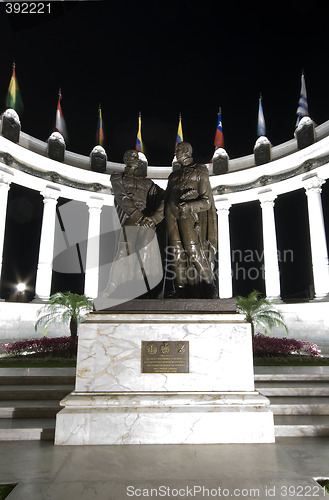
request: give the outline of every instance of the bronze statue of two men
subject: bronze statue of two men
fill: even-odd
[[[127,281],[132,277],[127,276],[128,266],[117,265],[130,255],[135,254],[141,275],[146,287],[146,294],[137,295],[152,297],[152,283],[150,283],[150,270],[146,269],[155,265],[150,254],[152,240],[156,239],[156,229],[165,218],[166,234],[166,253],[164,266],[166,279],[173,278],[173,286],[168,294],[172,297],[183,298],[214,298],[218,296],[215,284],[215,276],[214,272],[217,243],[217,229],[216,212],[207,167],[201,164],[194,164],[191,144],[181,141],[176,147],[176,158],[181,167],[170,174],[165,192],[151,180],[139,174],[139,159],[137,151],[129,150],[124,154],[125,172],[112,174],[111,179],[116,209],[122,229],[108,285],[102,295],[111,296],[120,282]]]

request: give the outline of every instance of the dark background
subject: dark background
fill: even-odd
[[[58,89],[62,89],[62,107],[69,135],[68,149],[88,156],[95,143],[98,104],[102,105],[106,149],[109,161],[122,162],[123,151],[135,145],[138,113],[142,111],[142,134],[149,165],[170,165],[173,157],[179,113],[182,113],[184,139],[192,143],[196,161],[207,162],[212,156],[218,109],[221,105],[226,150],[231,159],[252,153],[257,136],[258,97],[261,91],[267,130],[266,135],[274,146],[293,138],[300,87],[300,75],[304,68],[308,96],[309,114],[316,124],[321,124],[329,118],[328,81],[328,50],[327,23],[329,11],[328,2],[287,0],[283,2],[204,1],[199,3],[181,0],[153,1],[122,0],[113,2],[51,2],[51,14],[5,14],[5,4],[0,4],[0,69],[0,108],[5,109],[5,100],[14,60],[24,106],[21,121],[23,131],[45,141],[54,128]],[[40,195],[12,185],[9,194],[2,294],[7,294],[16,280],[28,281],[33,291],[41,221],[42,199]],[[309,296],[312,281],[305,192],[298,191],[276,199],[277,234],[279,250],[293,249],[294,262],[280,264],[283,297],[300,298]],[[262,249],[260,206],[257,202],[231,207],[231,239],[233,249]],[[82,292],[83,277],[69,278],[63,275],[55,277],[53,291],[69,286]],[[254,288],[263,289],[263,280],[234,279],[234,293],[246,293]],[[329,193],[325,184],[322,193],[327,229]],[[263,264],[251,263],[251,268]]]

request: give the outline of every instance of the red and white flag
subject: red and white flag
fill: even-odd
[[[64,138],[66,143],[68,141],[68,137],[66,125],[63,114],[60,102],[62,98],[61,91],[59,91],[58,103],[57,106],[56,117],[55,130],[61,133]]]

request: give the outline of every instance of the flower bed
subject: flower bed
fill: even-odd
[[[259,333],[255,335],[253,342],[253,355],[260,358],[267,357],[283,357],[296,354],[301,355],[320,356],[321,352],[316,344],[289,338],[284,338],[270,337]]]
[[[41,357],[54,357],[63,358],[76,356],[78,341],[78,337],[64,336],[65,337],[55,338],[44,337],[40,339],[30,339],[17,341],[12,343],[4,344],[0,345],[0,352],[11,357],[16,357],[26,355],[37,355]],[[315,357],[320,357],[321,352],[316,344],[289,338],[284,338],[270,337],[259,333],[254,336],[253,343],[253,354],[255,358],[286,357],[293,355],[301,355]]]
[[[44,337],[40,339],[34,339],[22,340],[11,343],[1,345],[1,351],[6,354],[15,357],[24,355],[37,354],[41,356],[64,357],[70,357],[75,356],[77,351],[78,339],[68,336],[54,338]]]

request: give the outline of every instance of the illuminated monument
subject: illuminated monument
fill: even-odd
[[[66,407],[58,415],[56,438],[57,444],[261,442],[274,441],[273,420],[267,400],[254,391],[250,332],[247,324],[232,312],[225,315],[212,311],[176,314],[147,312],[134,313],[117,312],[110,315],[99,312],[93,313],[81,327],[76,389],[63,403]],[[328,257],[320,188],[329,176],[329,121],[315,128],[307,117],[300,122],[295,139],[272,148],[265,137],[257,141],[253,154],[247,157],[229,160],[224,150],[217,150],[208,169],[217,213],[218,241],[218,283],[220,300],[233,297],[229,215],[232,205],[258,200],[261,206],[266,296],[279,300],[281,295],[274,203],[280,195],[303,188],[307,199],[315,300],[299,309],[291,304],[277,305],[289,318],[289,306],[293,313],[325,324],[323,308],[329,292]],[[110,173],[122,171],[125,166],[108,161],[104,150],[95,150],[89,158],[65,150],[65,144],[60,136],[51,137],[47,144],[20,132],[19,119],[9,110],[2,118],[0,142],[0,202],[1,206],[0,247],[2,253],[6,224],[7,196],[12,183],[40,192],[44,202],[35,293],[36,302],[46,301],[50,297],[53,267],[63,254],[81,239],[81,233],[68,232],[66,241],[61,232],[55,212],[59,197],[70,200],[77,216],[77,228],[83,206],[90,222],[83,228],[86,244],[84,293],[95,299],[102,288],[101,258],[102,217],[114,204],[110,180]],[[147,175],[164,189],[173,167],[147,167]],[[233,359],[239,363],[239,371],[234,368]]]

